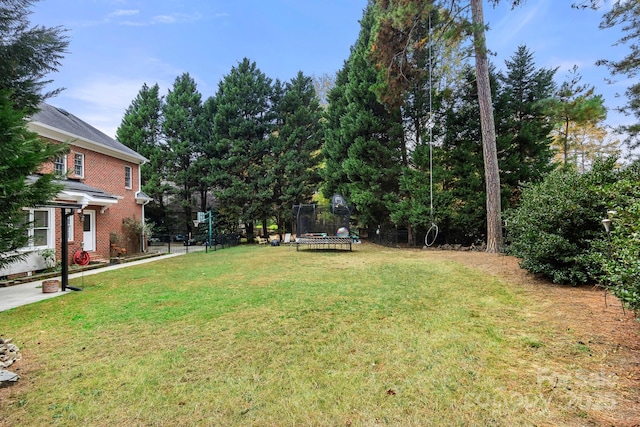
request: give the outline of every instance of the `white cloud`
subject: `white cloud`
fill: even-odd
[[[143,79],[121,79],[116,76],[101,76],[83,82],[79,82],[72,88],[66,90],[51,102],[56,105],[67,109],[73,114],[110,136],[114,137],[126,110],[138,93],[145,82]],[[147,81],[147,85],[151,86],[156,83]],[[166,87],[166,83],[158,83],[162,86]],[[70,104],[71,108],[64,104]]]
[[[178,20],[175,16],[167,15],[159,15],[153,17],[151,22],[153,23],[166,24],[170,24],[174,23]]]
[[[168,24],[174,24],[194,22],[199,20],[203,18],[202,14],[197,13],[191,14],[184,14],[176,13],[174,14],[156,15],[148,19],[142,19],[137,21],[127,20],[118,22],[119,25],[134,26],[146,26]]]
[[[517,7],[510,11],[502,14],[503,16],[495,25],[491,22],[489,22],[490,31],[488,37],[491,37],[492,42],[492,47],[495,49],[500,47],[504,44],[509,44],[513,40],[521,37],[521,33],[527,29],[530,25],[539,21],[541,16],[548,10],[550,5],[549,0],[541,0],[534,3],[528,2],[523,6]],[[485,21],[490,14],[485,13]],[[500,5],[501,8],[506,8],[506,5]]]
[[[115,17],[126,16],[130,16],[139,14],[139,10],[125,9],[117,9],[117,10],[113,12],[108,15],[108,18]]]

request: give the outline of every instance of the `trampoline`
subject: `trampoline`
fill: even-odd
[[[344,200],[341,195],[334,195],[330,205],[310,204],[293,205],[293,212],[296,219],[295,239],[296,251],[302,248],[311,249],[347,249],[351,252],[353,241],[349,228],[351,211]]]

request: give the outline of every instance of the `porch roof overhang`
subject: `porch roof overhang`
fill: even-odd
[[[113,195],[100,189],[87,185],[78,181],[70,180],[58,181],[63,185],[63,189],[57,194],[57,199],[74,201],[82,207],[79,209],[83,209],[90,205],[101,207],[100,213],[104,213],[110,206],[117,204],[122,197],[120,196]]]
[[[82,205],[77,203],[61,202],[51,202],[49,203],[36,205],[35,207],[38,208],[51,208],[70,209],[75,210],[82,209]]]

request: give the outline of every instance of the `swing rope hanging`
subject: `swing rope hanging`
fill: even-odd
[[[429,133],[429,174],[430,196],[430,227],[426,233],[424,242],[425,246],[429,247],[433,245],[437,239],[439,230],[435,221],[433,197],[433,130],[434,124],[432,98],[432,89],[433,85],[432,80],[432,51],[431,28],[431,13],[429,13],[428,21],[429,41],[428,53],[429,63],[429,118],[426,126]]]

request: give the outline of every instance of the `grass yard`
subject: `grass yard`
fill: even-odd
[[[638,325],[619,309],[603,306],[602,316],[619,319],[635,341],[630,348],[616,347],[599,334],[587,337],[583,324],[573,324],[554,302],[564,289],[544,285],[536,286],[487,273],[481,262],[515,262],[507,257],[469,253],[453,255],[431,251],[389,249],[363,244],[352,251],[297,252],[286,247],[243,246],[209,253],[202,252],[84,277],[84,291],[0,313],[0,333],[19,345],[24,359],[12,366],[23,377],[16,384],[0,389],[0,426],[186,426],[542,426],[633,425],[640,422],[638,379],[616,371],[625,363],[625,374],[638,367]],[[566,299],[579,292],[594,294],[592,290],[568,289]],[[462,262],[472,258],[482,260],[473,268]]]

